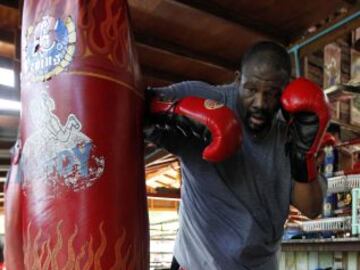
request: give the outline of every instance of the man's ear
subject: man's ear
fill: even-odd
[[[234,78],[235,83],[240,84],[241,80],[241,72],[238,70],[236,70],[234,74],[235,76],[235,80]]]

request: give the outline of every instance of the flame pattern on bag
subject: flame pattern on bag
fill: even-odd
[[[33,15],[29,15],[29,19],[34,23],[41,21],[42,17],[47,16],[58,17],[54,14],[64,14],[61,19],[65,21],[67,17],[73,18],[76,29],[76,46],[74,58],[67,71],[71,74],[77,74],[94,76],[114,80],[114,77],[122,85],[130,89],[139,96],[143,96],[141,84],[134,87],[128,82],[140,77],[140,68],[138,64],[137,55],[133,45],[133,38],[129,21],[128,9],[126,5],[126,1],[110,0],[103,1],[93,0],[79,0],[69,1],[65,6],[61,0],[43,1],[41,4],[34,0],[27,0],[27,10],[34,10]],[[77,59],[83,61],[90,61],[92,65],[77,65]],[[136,79],[135,84],[140,84]],[[101,69],[97,68],[97,65],[101,66]],[[100,75],[99,70],[102,70]]]
[[[28,224],[26,235],[26,244],[24,247],[24,258],[26,269],[41,270],[88,270],[92,269],[97,270],[106,270],[102,265],[101,261],[108,244],[106,236],[103,228],[104,222],[100,223],[99,227],[100,243],[96,245],[92,234],[78,250],[81,252],[77,252],[74,243],[79,232],[79,228],[76,224],[71,235],[65,238],[62,232],[62,228],[63,220],[57,223],[56,232],[56,237],[54,242],[51,237],[44,239],[44,232],[40,229],[33,238],[31,232],[31,223]],[[129,248],[122,252],[124,245],[125,247],[126,232],[123,230],[113,249],[115,261],[109,270],[120,270],[137,269],[135,258],[132,254],[134,248]],[[65,264],[61,265],[58,260],[60,256],[64,256],[67,253],[67,259]]]

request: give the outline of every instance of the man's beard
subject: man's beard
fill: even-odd
[[[274,114],[268,111],[255,109],[256,110],[251,110],[247,111],[245,119],[245,123],[250,132],[256,133],[260,133],[266,131],[271,127],[272,119]]]

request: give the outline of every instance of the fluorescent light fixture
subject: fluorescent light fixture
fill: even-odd
[[[0,110],[5,110],[16,111],[20,111],[21,107],[21,103],[20,101],[16,101],[10,100],[0,99]]]
[[[15,81],[14,70],[5,68],[0,68],[0,84],[5,85],[10,87],[14,87],[15,85]]]

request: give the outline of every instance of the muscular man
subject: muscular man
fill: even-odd
[[[161,88],[149,89],[152,95],[164,100],[176,102],[190,96],[195,96],[214,100],[224,104],[233,111],[242,127],[242,144],[231,156],[218,163],[209,162],[202,157],[203,148],[213,135],[203,137],[204,131],[193,123],[195,119],[176,115],[172,112],[164,110],[163,114],[170,114],[169,123],[157,125],[149,139],[178,156],[180,160],[183,180],[181,189],[180,225],[175,244],[173,269],[200,270],[238,270],[247,269],[266,270],[277,269],[277,254],[283,232],[283,226],[288,214],[289,203],[293,204],[309,217],[314,217],[321,212],[322,200],[326,187],[322,184],[324,180],[315,174],[314,159],[319,143],[328,121],[328,111],[322,92],[308,80],[298,80],[288,86],[291,69],[289,57],[285,49],[281,46],[271,42],[262,42],[255,45],[244,55],[239,77],[231,84],[216,86],[197,81],[184,82]],[[285,117],[281,117],[280,108],[282,108]]]

